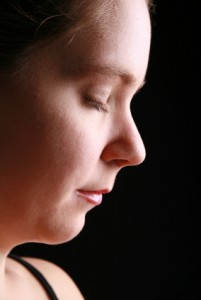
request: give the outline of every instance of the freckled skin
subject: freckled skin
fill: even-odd
[[[77,197],[77,189],[92,190],[112,189],[117,174],[122,167],[140,164],[144,160],[145,154],[143,143],[131,115],[129,105],[133,95],[144,80],[147,68],[150,43],[150,20],[145,2],[141,0],[134,1],[118,1],[112,20],[107,20],[103,28],[92,28],[91,32],[87,31],[76,35],[71,44],[66,48],[66,37],[55,40],[48,45],[35,51],[23,73],[16,77],[3,76],[0,86],[1,99],[0,104],[0,138],[1,142],[0,153],[0,214],[2,233],[0,240],[8,248],[23,242],[34,241],[53,243],[58,243],[70,240],[80,232],[84,225],[86,213],[95,206]],[[86,72],[89,65],[113,65],[121,66],[136,77],[136,86],[130,87],[124,85],[119,78],[97,74],[86,75],[85,73],[77,75],[77,69],[82,67]],[[108,108],[108,112],[99,111],[86,101],[85,97],[87,93],[97,96]],[[5,228],[6,236],[3,234]]]

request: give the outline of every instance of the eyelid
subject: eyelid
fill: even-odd
[[[101,112],[109,113],[107,112],[109,112],[107,104],[102,102],[103,101],[101,101],[90,95],[86,95],[88,96],[85,96],[85,99],[88,103],[89,104],[94,108]]]

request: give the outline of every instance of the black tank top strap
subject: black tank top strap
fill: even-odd
[[[9,254],[9,257],[15,260],[20,263],[28,269],[38,280],[44,288],[46,291],[51,300],[59,300],[56,295],[50,284],[48,282],[39,270],[38,270],[32,265],[28,262],[23,259],[17,255],[13,254]]]

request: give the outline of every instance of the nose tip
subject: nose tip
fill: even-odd
[[[115,138],[107,146],[104,150],[102,154],[102,158],[106,161],[115,161],[119,167],[134,166],[141,164],[145,160],[146,152],[144,144],[137,128],[132,118],[131,122],[127,120],[126,124],[118,125],[115,131],[116,133]]]
[[[136,135],[133,139],[132,143],[134,144],[133,147],[132,153],[130,160],[130,164],[133,165],[138,165],[142,163],[145,159],[146,156],[146,152],[144,144],[140,135],[138,131],[137,132],[137,138]]]
[[[144,161],[146,156],[146,152],[144,144],[138,130],[134,123],[134,129],[129,133],[123,135],[124,143],[121,144],[121,148],[119,150],[119,158],[122,157],[122,167],[125,166],[135,166],[139,165]]]

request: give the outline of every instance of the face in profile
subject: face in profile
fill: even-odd
[[[68,46],[65,36],[53,41],[32,54],[26,67],[18,77],[7,78],[1,88],[1,118],[0,188],[3,201],[0,205],[5,216],[1,216],[3,226],[9,225],[17,234],[16,243],[26,241],[35,241],[51,243],[60,243],[71,239],[80,232],[84,225],[86,213],[102,201],[102,194],[112,191],[117,173],[124,167],[138,165],[144,160],[145,150],[140,136],[130,112],[130,104],[133,96],[143,85],[147,68],[150,43],[150,23],[146,4],[144,0],[118,0],[111,17],[104,21],[104,26],[94,26],[77,34]]]

